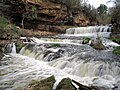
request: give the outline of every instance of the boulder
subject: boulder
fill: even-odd
[[[52,76],[46,79],[40,80],[42,81],[38,81],[34,80],[30,82],[32,83],[30,83],[28,88],[24,89],[27,90],[52,90],[53,86],[55,82],[55,78],[56,77]]]
[[[56,89],[57,90],[76,90],[76,89],[72,84],[72,80],[68,78],[63,78],[65,79],[62,79],[60,83],[58,85]]]
[[[90,46],[92,46],[94,49],[99,50],[105,50],[106,49],[104,45],[103,46],[102,42],[99,37],[94,40],[92,40]]]

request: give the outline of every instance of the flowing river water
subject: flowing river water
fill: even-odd
[[[96,34],[102,35],[103,41],[103,43],[107,43],[104,45],[114,47],[119,45],[103,37],[109,37],[110,31],[109,27],[103,26],[99,27],[93,26],[95,27],[91,27],[85,28],[87,27],[79,28],[74,28],[67,30],[65,35],[60,35],[55,37],[59,37],[59,39],[49,38],[41,38],[39,39],[35,38],[31,38],[31,40],[35,43],[30,43],[21,49],[20,53],[14,53],[16,52],[14,43],[12,43],[11,51],[12,52],[4,56],[0,62],[0,90],[20,90],[27,86],[30,82],[32,80],[40,80],[48,77],[52,75],[54,75],[56,80],[56,82],[53,88],[54,90],[57,85],[63,78],[68,77],[84,85],[91,86],[97,86],[104,87],[104,90],[120,90],[120,56],[115,56],[117,55],[112,54],[112,50],[108,48],[107,50],[103,50],[99,51],[94,49],[87,44],[81,44],[80,36],[81,37],[85,36],[89,37],[94,38],[98,35]],[[99,34],[101,33],[108,33],[106,34]]]

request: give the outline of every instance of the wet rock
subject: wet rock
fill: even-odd
[[[88,38],[83,38],[83,40],[82,44],[85,44],[90,43],[88,42],[92,39]]]
[[[51,48],[47,50],[44,55],[44,61],[51,61],[58,58],[62,57],[64,53],[64,50],[62,49],[57,49]]]
[[[16,50],[18,54],[19,52],[24,46],[25,45],[22,40],[17,40],[16,43]]]
[[[55,78],[56,77],[52,76],[46,79],[44,79],[40,81],[35,81],[37,80],[32,81],[29,85],[31,87],[24,89],[27,90],[52,90],[53,86],[55,82]]]
[[[110,38],[112,41],[117,43],[120,44],[120,33],[118,32],[112,32],[110,36]]]
[[[3,48],[0,44],[0,61],[4,55],[3,52]]]
[[[3,52],[0,51],[0,61],[4,55]]]
[[[104,45],[103,46],[102,42],[99,37],[97,38],[94,40],[93,39],[90,45],[91,46],[95,49],[98,50],[105,50],[106,49]]]
[[[57,90],[76,90],[76,89],[72,84],[72,80],[68,78],[63,78],[65,79],[62,79],[60,83],[58,85],[56,89]]]

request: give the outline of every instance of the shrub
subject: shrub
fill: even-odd
[[[8,21],[5,17],[1,16],[0,17],[0,27],[1,29],[5,28],[8,24]]]

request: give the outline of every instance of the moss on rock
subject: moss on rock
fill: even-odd
[[[46,79],[44,79],[40,81],[33,80],[33,81],[29,84],[30,88],[25,90],[52,90],[53,86],[55,82],[55,78],[56,77],[52,76]]]
[[[71,79],[67,78],[63,78],[65,79],[62,79],[60,83],[58,85],[56,89],[57,90],[75,90],[75,88],[72,84],[72,83]]]
[[[85,44],[90,43],[88,42],[92,39],[88,38],[83,38],[83,40],[82,44]]]
[[[51,47],[60,47],[60,44],[52,44]]]
[[[113,51],[113,54],[120,55],[120,46],[116,47]]]
[[[18,54],[20,50],[24,47],[24,43],[20,40],[19,39],[16,43],[16,50]]]

